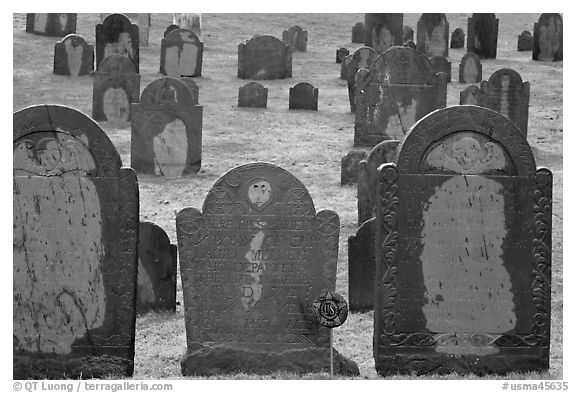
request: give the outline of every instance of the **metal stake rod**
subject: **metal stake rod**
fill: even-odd
[[[329,329],[330,347],[330,379],[333,379],[333,371],[334,373],[333,366],[333,336],[332,329]]]

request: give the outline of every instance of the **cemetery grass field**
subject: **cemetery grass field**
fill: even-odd
[[[165,230],[172,243],[176,244],[175,214],[185,207],[201,208],[208,191],[220,175],[239,165],[257,161],[270,162],[291,172],[309,189],[317,210],[330,209],[338,212],[341,222],[336,290],[348,299],[347,241],[357,230],[357,202],[355,185],[340,186],[340,161],[353,146],[354,116],[349,107],[346,81],[339,78],[341,65],[335,63],[336,50],[344,46],[352,52],[363,44],[351,44],[351,29],[355,23],[364,21],[364,14],[202,14],[202,40],[204,44],[202,76],[194,78],[200,89],[199,104],[203,106],[202,168],[198,174],[170,180],[161,177],[138,174],[140,201],[140,221],[152,221]],[[537,166],[546,166],[554,173],[552,281],[552,319],[550,372],[507,375],[507,379],[562,379],[563,251],[562,247],[563,203],[562,199],[563,179],[563,62],[536,62],[531,59],[532,52],[517,52],[517,36],[524,30],[531,31],[540,14],[496,14],[500,20],[497,59],[482,60],[483,81],[499,68],[513,68],[530,84],[530,100],[528,141],[534,150]],[[90,116],[92,111],[92,76],[73,78],[53,74],[54,45],[61,39],[25,33],[26,14],[13,14],[13,111],[37,104],[57,104],[70,106]],[[281,80],[260,81],[268,90],[268,109],[237,108],[238,88],[250,81],[237,78],[238,45],[256,34],[268,34],[281,39],[283,30],[296,24],[309,31],[308,51],[293,53],[293,77]],[[182,379],[180,360],[186,348],[181,284],[178,272],[177,313],[149,313],[137,317],[134,379]],[[372,355],[373,312],[362,314],[350,314],[345,324],[334,330],[334,345],[338,351],[358,364],[362,379],[377,378]],[[172,21],[172,14],[152,14],[149,46],[140,48],[141,91],[151,82],[159,77],[160,43],[164,30]],[[308,82],[319,89],[318,111],[288,110],[288,89],[300,82]],[[124,166],[130,166],[130,125],[101,122],[101,126],[120,153]],[[460,92],[467,86],[458,83],[458,65],[466,49],[449,49],[449,60],[452,64],[452,82],[448,84],[447,106],[458,105]],[[99,14],[78,14],[77,31],[90,44],[95,45],[95,25],[101,22]],[[300,375],[278,373],[270,376],[244,375],[218,376],[213,379],[328,379],[328,373]],[[447,14],[451,32],[459,26],[466,32],[468,14]],[[419,14],[404,14],[404,23],[415,30]],[[448,375],[420,377],[441,379],[479,378],[475,376]],[[133,22],[137,21],[136,14],[127,14]]]

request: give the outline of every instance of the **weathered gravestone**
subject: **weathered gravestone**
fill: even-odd
[[[436,73],[427,57],[418,50],[405,47],[393,47],[375,59],[367,73],[358,75],[356,82],[357,89],[355,119],[354,146],[365,146],[372,147],[383,140],[392,139],[401,139],[415,122],[433,110],[446,107],[447,81],[447,75],[443,73]]]
[[[160,71],[161,74],[176,78],[183,76],[192,77],[201,76],[204,44],[199,39],[191,30],[181,29],[175,29],[169,33],[166,37],[161,40]]]
[[[352,31],[352,37],[351,42],[354,43],[364,43],[365,37],[365,28],[364,23],[360,22],[358,22],[353,26]]]
[[[353,113],[356,107],[355,102],[357,94],[356,87],[356,78],[358,70],[363,69],[368,69],[378,55],[374,49],[369,47],[360,47],[352,54],[350,58],[346,58],[346,62],[344,67],[345,77],[347,81],[350,108]]]
[[[365,38],[364,42],[366,46],[374,48],[379,55],[393,46],[397,46],[402,45],[403,25],[403,13],[365,13]]]
[[[348,239],[348,279],[349,301],[349,308],[351,312],[365,312],[374,310],[374,282],[376,270],[375,263],[375,217],[363,222],[355,235],[351,235]]]
[[[533,60],[542,61],[563,61],[563,22],[560,14],[545,14],[540,15],[538,22],[534,24],[534,37],[533,52],[532,56]]]
[[[132,23],[125,15],[119,14],[112,14],[107,16],[101,24],[97,24],[95,29],[96,45],[96,69],[100,71],[100,65],[105,58],[113,54],[123,55],[129,58],[134,64],[136,72],[139,75],[139,30],[138,25]]]
[[[474,13],[472,17],[468,19],[467,46],[467,52],[475,52],[482,58],[496,58],[499,22],[494,13]]]
[[[415,42],[411,40],[410,40],[403,42],[402,46],[407,47],[414,49],[417,49],[417,46]]]
[[[302,82],[297,84],[289,89],[289,109],[293,109],[318,110],[318,88],[316,88],[311,84],[306,82]]]
[[[374,353],[377,372],[382,375],[402,373],[496,373],[541,371],[549,368],[551,272],[552,174],[548,169],[536,169],[533,155],[525,137],[515,125],[503,116],[489,109],[473,106],[455,106],[433,112],[414,126],[401,144],[396,164],[384,164],[380,170],[380,184],[376,224],[376,277],[377,287],[374,320]]]
[[[409,41],[413,41],[414,39],[414,30],[409,26],[405,25],[403,26],[402,41],[403,43]]]
[[[341,47],[343,48],[339,48],[336,52],[336,64],[341,64],[345,57],[349,55],[350,54],[349,49]]]
[[[359,165],[360,161],[364,159],[367,154],[365,150],[359,149],[353,149],[348,152],[348,154],[341,159],[341,185],[349,184],[353,184],[357,182],[358,178]]]
[[[163,34],[163,38],[166,38],[167,35],[174,30],[179,29],[180,29],[180,26],[174,24],[170,24],[166,29]]]
[[[316,213],[313,202],[305,186],[290,173],[274,165],[263,163],[253,163],[234,168],[218,179],[207,195],[202,211],[189,207],[177,213],[176,222],[186,324],[187,350],[182,362],[183,375],[205,375],[242,372],[264,374],[279,371],[303,373],[330,370],[329,330],[320,326],[312,311],[312,303],[324,289],[334,290],[339,238],[339,217],[334,211],[324,210]],[[338,374],[359,375],[357,365],[335,351],[334,369]]]
[[[173,14],[173,24],[179,26],[184,29],[191,30],[196,36],[200,38],[201,37],[202,13],[181,13],[179,14]]]
[[[282,38],[283,43],[287,45],[291,48],[293,52],[306,52],[307,48],[308,32],[307,30],[303,30],[300,26],[293,26],[288,29],[283,31]]]
[[[54,54],[54,66],[53,73],[59,75],[69,75],[75,77],[90,74],[94,68],[94,47],[86,42],[83,37],[75,34],[68,34],[62,41],[55,43]]]
[[[527,136],[530,89],[530,82],[522,82],[522,77],[515,71],[511,69],[505,68],[498,70],[491,75],[488,81],[482,81],[480,85],[480,98],[479,105],[491,109],[500,113],[510,120],[521,130],[525,137]]]
[[[138,173],[154,174],[169,177],[177,177],[198,172],[201,166],[203,107],[193,103],[194,99],[192,93],[185,83],[175,78],[166,77],[153,81],[143,91],[139,104],[132,104],[131,131],[131,166]]]
[[[26,32],[41,35],[61,37],[65,37],[69,34],[76,34],[77,13],[28,13],[26,21]]]
[[[459,49],[457,48],[462,48],[464,47],[465,39],[465,35],[464,31],[460,28],[456,28],[452,33],[451,35],[450,48]]]
[[[518,37],[517,51],[532,51],[533,49],[533,37],[531,33],[525,29]]]
[[[139,44],[142,46],[148,46],[149,37],[149,33],[151,22],[151,13],[142,13],[138,15],[139,37]]]
[[[240,87],[238,97],[238,107],[265,108],[267,107],[268,89],[263,87],[264,86],[257,82],[250,82],[245,85]]]
[[[480,105],[480,87],[476,85],[468,85],[464,90],[460,92],[460,100],[459,105]]]
[[[176,311],[176,286],[177,264],[177,245],[170,244],[170,240],[164,230],[152,222],[139,222],[138,272],[136,309],[139,314],[152,310],[161,310]]]
[[[136,72],[134,64],[128,57],[121,55],[110,55],[102,61],[99,70],[93,73],[93,94],[92,119],[99,121],[105,121],[126,122],[130,120],[130,103],[138,103],[140,92],[140,76]]]
[[[417,41],[416,39],[417,48],[429,57],[439,56],[446,57],[448,56],[449,32],[449,24],[444,13],[423,13],[420,18],[417,24]]]
[[[83,114],[71,108],[53,105],[38,105],[15,112],[13,121],[13,379],[30,379],[100,378],[110,375],[132,375],[134,363],[135,305],[137,266],[139,201],[137,179],[133,170],[123,167],[116,149],[98,124]]]
[[[447,82],[450,83],[451,81],[451,62],[448,61],[445,57],[441,56],[434,56],[429,59],[430,62],[435,72],[438,73],[442,72],[446,74],[447,76]]]
[[[375,216],[375,210],[377,198],[378,173],[377,168],[384,163],[394,162],[396,158],[398,146],[401,141],[395,140],[387,140],[379,143],[370,151],[366,158],[361,160],[358,167],[357,199],[358,219],[358,225],[360,225],[369,219]]]
[[[264,80],[283,79],[292,76],[292,51],[290,47],[278,39],[268,35],[258,35],[253,37],[244,43],[239,44],[238,49],[238,78],[245,79]]]
[[[180,80],[188,87],[192,94],[192,105],[198,105],[199,101],[199,87],[196,83],[192,77],[181,77]]]
[[[469,84],[474,83],[478,83],[482,81],[482,65],[479,56],[474,52],[468,52],[463,56],[459,65],[459,83],[465,83]]]

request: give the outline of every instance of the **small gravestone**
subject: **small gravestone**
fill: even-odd
[[[183,77],[179,79],[186,84],[187,88],[188,87],[192,94],[192,102],[190,102],[194,105],[198,105],[199,101],[199,87],[196,83],[193,78],[189,77]]]
[[[175,29],[169,33],[166,37],[161,40],[160,73],[171,77],[178,78],[182,76],[193,77],[201,76],[204,44],[199,39],[191,30],[181,29]]]
[[[402,45],[403,25],[403,13],[378,13],[368,14],[365,14],[365,46],[372,47],[379,54],[383,53],[391,47]]]
[[[55,43],[54,56],[54,74],[61,75],[69,75],[75,77],[90,74],[94,68],[94,47],[86,42],[83,37],[75,34],[69,34],[62,41]]]
[[[467,52],[476,52],[481,58],[488,59],[496,59],[498,36],[499,22],[494,13],[474,13],[472,17],[468,19],[467,46]]]
[[[198,172],[201,166],[203,106],[193,104],[194,98],[191,91],[185,83],[175,78],[166,77],[153,81],[143,91],[139,104],[132,104],[131,135],[131,167],[139,173],[154,174],[171,178]]]
[[[119,14],[112,14],[107,16],[101,24],[97,24],[95,29],[96,45],[96,69],[100,71],[100,65],[105,58],[113,54],[123,55],[129,58],[134,64],[135,70],[139,75],[139,30],[138,25],[132,23],[125,15]]]
[[[348,154],[341,159],[341,185],[349,184],[353,184],[357,182],[358,178],[359,163],[366,157],[366,151],[359,149],[352,149]]]
[[[450,46],[451,50],[453,47],[454,49],[463,48],[465,43],[465,35],[464,31],[460,28],[456,28],[452,33],[451,35]]]
[[[403,28],[402,38],[402,42],[404,43],[408,41],[413,41],[414,39],[414,31],[410,26],[404,25]]]
[[[518,37],[517,51],[532,51],[533,49],[533,37],[531,33],[525,29]]]
[[[130,103],[138,103],[140,92],[140,76],[136,72],[134,64],[128,57],[119,54],[109,56],[103,60],[100,66],[100,70],[93,72],[93,94],[92,117],[94,120],[103,121],[126,122],[130,120]]]
[[[258,35],[253,37],[244,43],[239,44],[238,49],[238,78],[245,79],[264,80],[283,79],[292,76],[292,51],[290,47],[278,39],[268,35]]]
[[[480,87],[476,85],[468,85],[464,90],[460,92],[460,98],[459,105],[480,105]]]
[[[13,119],[13,379],[31,379],[103,378],[112,375],[132,376],[134,366],[135,307],[138,249],[138,185],[136,175],[130,168],[124,168],[116,148],[96,122],[73,108],[54,105],[37,105],[15,112]]]
[[[76,34],[77,13],[28,13],[26,21],[26,32],[41,35],[60,37],[64,37],[70,34]]]
[[[549,369],[551,308],[552,195],[552,173],[544,168],[537,170],[531,148],[525,137],[512,122],[496,112],[477,106],[454,106],[433,112],[417,123],[403,141],[395,164],[385,164],[380,168],[376,230],[376,290],[374,320],[374,354],[376,369],[379,375],[473,373],[478,375],[534,372],[544,372]]]
[[[282,37],[282,41],[291,48],[293,52],[306,52],[307,50],[308,31],[303,29],[299,26],[293,26],[288,29],[283,31]]]
[[[511,69],[506,68],[498,70],[491,75],[488,81],[482,81],[480,87],[481,91],[479,105],[493,110],[503,115],[514,123],[522,132],[525,137],[527,136],[528,118],[530,94],[530,82],[522,82],[522,77],[515,71]]]
[[[350,59],[346,62],[345,73],[345,78],[347,81],[350,108],[353,113],[355,111],[356,89],[356,76],[359,69],[368,69],[378,55],[374,49],[369,47],[359,47],[352,55]]]
[[[202,13],[183,13],[179,14],[173,14],[173,24],[179,26],[184,29],[192,31],[196,36],[200,38],[201,37]]]
[[[375,59],[366,73],[358,73],[356,80],[356,101],[354,143],[355,147],[361,146],[372,147],[383,140],[394,139],[401,139],[415,122],[432,111],[446,106],[447,84],[447,75],[443,73],[436,73],[431,63],[425,55],[418,50],[406,47],[393,47]]]
[[[238,107],[263,108],[267,108],[268,89],[263,87],[264,86],[257,82],[250,82],[245,85],[239,88],[238,101]]]
[[[318,89],[309,83],[303,82],[297,84],[289,89],[289,109],[293,109],[318,110]]]
[[[149,37],[149,33],[151,22],[151,14],[147,13],[142,13],[138,15],[139,37],[139,44],[142,46],[148,46]]]
[[[415,42],[411,40],[410,40],[403,42],[402,46],[407,47],[414,49],[417,49],[417,46]]]
[[[439,56],[446,57],[448,56],[449,38],[449,24],[444,13],[423,13],[420,18],[417,24],[417,38],[416,43],[418,49],[429,57]]]
[[[358,22],[353,26],[352,31],[352,37],[351,42],[354,43],[364,43],[365,35],[365,28],[364,23],[360,22]]]
[[[431,64],[433,68],[436,73],[443,72],[447,75],[447,83],[451,82],[451,62],[448,61],[445,57],[441,56],[434,56],[429,59]]]
[[[252,163],[234,168],[218,179],[207,195],[201,212],[194,208],[185,208],[176,215],[176,224],[186,323],[187,350],[182,362],[183,375],[214,375],[243,372],[267,374],[279,371],[297,373],[318,372],[330,370],[330,349],[329,330],[319,325],[311,305],[324,289],[335,290],[340,224],[338,214],[326,209],[317,213],[306,187],[290,173],[274,165],[265,163]],[[359,375],[357,365],[336,352],[334,367],[338,374]]]
[[[374,310],[374,282],[376,269],[375,264],[375,217],[363,222],[355,235],[351,235],[348,239],[348,286],[349,308],[351,312],[366,312]]]
[[[464,83],[468,84],[481,82],[482,78],[482,65],[479,57],[476,53],[472,52],[468,52],[463,56],[459,65],[459,83]]]
[[[138,233],[139,238],[138,249],[138,272],[136,309],[139,314],[152,310],[158,311],[162,310],[175,311],[176,307],[177,245],[170,244],[170,240],[164,230],[152,222],[140,222]]]
[[[563,61],[563,22],[560,14],[549,14],[543,13],[539,18],[538,22],[534,24],[534,39],[532,59],[539,61]]]
[[[180,29],[180,26],[174,24],[170,24],[166,29],[163,34],[163,38],[166,38],[167,35],[174,30],[179,29]]]
[[[342,63],[343,59],[350,54],[349,50],[346,48],[339,48],[336,52],[336,63],[338,64]]]

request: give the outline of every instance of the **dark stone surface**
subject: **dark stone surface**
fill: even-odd
[[[434,56],[429,59],[431,63],[433,68],[436,73],[443,72],[447,75],[447,82],[450,83],[451,81],[451,62],[448,61],[445,57],[439,56]]]
[[[404,25],[403,28],[402,38],[402,42],[410,41],[414,41],[414,31],[410,26]]]
[[[110,55],[101,63],[100,70],[93,73],[93,94],[92,119],[99,121],[115,121],[126,122],[130,120],[131,111],[130,104],[138,102],[140,93],[140,75],[136,74],[133,62],[125,56],[121,55]]]
[[[406,47],[394,47],[376,58],[371,64],[368,72],[364,74],[359,72],[356,79],[356,101],[354,143],[354,147],[361,146],[372,147],[383,140],[392,139],[401,139],[404,135],[415,122],[432,111],[446,106],[446,95],[447,75],[443,73],[436,73],[427,57],[418,50]]]
[[[203,53],[204,45],[199,39],[191,30],[183,29],[173,29],[166,37],[161,40],[160,71],[161,74],[176,78],[184,77],[196,77],[201,76],[202,70]]]
[[[349,308],[351,312],[367,312],[374,309],[374,282],[376,270],[375,263],[375,218],[371,218],[362,224],[355,235],[351,235],[348,239],[348,279],[349,301]]]
[[[179,29],[181,27],[175,24],[172,24],[168,26],[167,27],[163,34],[163,38],[166,38],[169,33],[174,30]]]
[[[496,59],[497,50],[498,32],[499,22],[494,13],[474,13],[472,18],[468,18],[467,45],[467,51],[477,53],[481,58],[490,59]]]
[[[201,167],[203,106],[194,105],[194,98],[191,91],[185,83],[175,78],[166,77],[151,82],[144,90],[139,104],[132,104],[131,133],[131,167],[139,173],[155,174],[170,177],[177,177],[198,172]]]
[[[293,52],[306,52],[307,50],[308,31],[303,29],[299,26],[293,26],[283,31],[282,38],[283,43],[287,45],[291,48]]]
[[[350,184],[354,184],[358,181],[358,176],[359,164],[361,160],[365,158],[367,154],[364,150],[358,149],[352,149],[348,154],[341,159],[341,185]]]
[[[86,378],[111,373],[132,376],[134,362],[135,306],[137,267],[139,201],[137,179],[133,170],[124,167],[113,144],[96,122],[74,109],[53,105],[38,105],[16,112],[13,117],[13,198],[14,202],[13,247],[13,356],[13,377],[17,379],[47,379]]]
[[[139,38],[139,42],[140,46],[148,47],[149,38],[149,31],[151,23],[151,13],[138,13]]]
[[[312,303],[324,289],[335,290],[340,223],[338,215],[330,210],[316,211],[312,200],[305,186],[290,173],[274,165],[265,163],[252,163],[234,168],[218,179],[208,193],[201,212],[193,208],[185,208],[176,215],[176,224],[186,323],[187,352],[182,362],[183,375],[208,375],[241,371],[253,373],[263,373],[285,370],[293,372],[318,372],[320,359],[323,367],[328,367],[329,334],[328,329],[320,326],[312,310]],[[351,362],[349,366],[338,368],[341,373],[357,370]]]
[[[410,40],[403,42],[402,46],[407,47],[414,49],[417,49],[417,46],[415,42],[411,40]]]
[[[448,57],[449,35],[449,24],[444,13],[423,13],[420,18],[417,24],[417,35],[416,39],[417,49],[424,53],[428,57],[440,56],[444,57]]]
[[[474,83],[478,83],[482,81],[482,66],[480,58],[475,52],[468,52],[463,56],[459,65],[459,83],[464,83],[469,84]]]
[[[494,111],[476,106],[454,106],[431,113],[415,125],[402,142],[395,164],[385,164],[380,168],[376,230],[376,290],[374,324],[374,353],[377,372],[382,375],[417,373],[494,373],[543,371],[549,368],[551,296],[552,173],[546,169],[537,170],[531,149],[524,136],[512,122]]]
[[[292,76],[292,51],[290,47],[275,37],[267,35],[256,35],[244,43],[239,44],[238,49],[238,78],[245,79],[264,80],[283,79]]]
[[[196,83],[192,77],[181,77],[180,80],[185,83],[191,92],[193,97],[192,102],[193,105],[197,105],[199,102],[199,87]]]
[[[366,46],[374,48],[378,54],[384,53],[388,49],[393,46],[397,46],[402,45],[403,27],[403,13],[365,13],[365,37],[364,42]]]
[[[177,245],[170,244],[170,240],[164,230],[152,222],[139,222],[138,276],[136,309],[139,314],[152,310],[161,310],[176,311],[176,305]]]
[[[360,22],[358,22],[353,26],[352,31],[352,37],[351,42],[354,43],[364,43],[365,41],[365,28],[364,23]]]
[[[350,106],[351,111],[354,112],[356,107],[355,101],[357,96],[356,85],[356,77],[358,70],[364,68],[368,69],[377,56],[377,54],[373,48],[367,47],[360,47],[352,54],[350,58],[347,57],[344,69],[345,77],[347,81]]]
[[[80,76],[90,74],[94,68],[94,47],[86,42],[83,37],[75,34],[68,34],[62,41],[55,43],[54,56],[54,74],[61,75]]]
[[[96,45],[96,69],[100,71],[100,65],[105,58],[113,54],[119,54],[128,57],[134,64],[136,72],[139,75],[139,29],[137,24],[133,24],[125,15],[119,14],[112,14],[107,16],[101,24],[97,24],[95,29]]]
[[[341,47],[343,48],[339,48],[336,52],[336,64],[338,64],[342,63],[343,59],[350,54],[349,50],[347,48]]]
[[[480,87],[476,85],[468,85],[464,90],[460,92],[460,100],[459,105],[479,105],[480,99]]]
[[[532,51],[533,49],[533,37],[531,33],[525,29],[518,37],[517,51]]]
[[[563,61],[563,22],[560,14],[548,14],[544,13],[539,18],[538,22],[534,24],[534,39],[532,59],[539,61]]]
[[[38,13],[28,13],[26,21],[26,32],[33,33],[33,34],[60,37],[64,37],[69,34],[76,34],[77,13],[46,13],[42,14]]]
[[[289,89],[289,109],[318,110],[318,88],[316,88],[311,84],[306,82],[302,82],[297,84]]]
[[[450,48],[458,49],[459,48],[463,48],[465,43],[465,35],[464,31],[460,28],[456,28],[452,33],[451,35]]]
[[[264,86],[257,82],[250,82],[245,85],[239,88],[238,101],[238,107],[263,108],[267,108],[268,89],[263,87]]]

